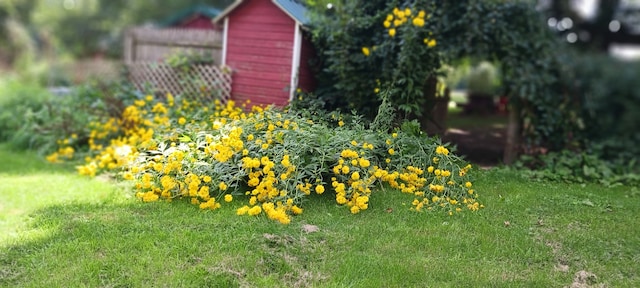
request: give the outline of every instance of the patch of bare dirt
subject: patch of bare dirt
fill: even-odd
[[[506,128],[482,127],[476,127],[472,128],[449,128],[442,138],[444,142],[449,142],[457,147],[457,154],[465,157],[466,160],[481,166],[495,166],[502,163],[503,154],[506,140],[505,136],[506,132]]]
[[[575,273],[574,279],[571,285],[570,286],[566,286],[564,287],[573,288],[586,288],[601,287],[605,287],[605,285],[603,284],[597,284],[597,277],[596,275],[592,273],[587,271],[582,270]]]

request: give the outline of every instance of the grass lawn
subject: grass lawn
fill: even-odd
[[[374,191],[369,210],[352,216],[345,207],[336,206],[327,194],[313,197],[305,204],[305,213],[294,218],[290,225],[282,225],[262,217],[236,216],[235,209],[245,202],[233,202],[216,211],[201,212],[194,206],[181,202],[144,204],[133,198],[127,189],[104,180],[77,177],[72,168],[47,164],[33,154],[12,151],[0,144],[0,287],[356,287],[559,287],[571,285],[578,271],[593,273],[591,284],[612,287],[640,287],[640,227],[636,218],[640,209],[640,190],[624,186],[609,188],[596,185],[575,185],[532,182],[505,168],[476,172],[475,184],[487,208],[479,212],[450,216],[437,213],[416,213],[409,210],[412,198],[399,192],[383,190]],[[310,227],[319,229],[314,232],[304,231]]]

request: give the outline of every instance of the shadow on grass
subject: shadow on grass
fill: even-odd
[[[293,287],[297,281],[317,282],[325,279],[304,268],[315,259],[321,259],[322,249],[313,249],[320,246],[321,236],[300,237],[299,227],[281,225],[263,218],[239,217],[233,214],[236,209],[223,209],[216,211],[203,211],[184,201],[144,203],[131,200],[124,203],[76,204],[55,205],[40,209],[31,214],[32,220],[13,245],[0,249],[0,287],[58,287],[63,286],[118,287],[247,287],[249,282],[259,286],[273,286],[278,283]]]
[[[214,250],[215,243],[221,239],[232,239],[232,229],[221,229],[225,221],[189,221],[203,214],[211,215],[177,203],[170,205],[163,203],[145,205],[138,203],[123,204],[76,204],[51,206],[33,212],[30,227],[20,233],[24,239],[17,239],[17,243],[0,251],[0,287],[42,287],[51,286],[126,287],[163,286],[157,279],[174,279],[167,286],[195,286],[199,283],[223,287],[237,286],[232,275],[215,275],[213,266],[197,265]],[[199,247],[192,243],[211,243],[211,246]],[[179,213],[176,209],[182,209],[185,217],[176,217]],[[160,224],[150,223],[166,217]]]

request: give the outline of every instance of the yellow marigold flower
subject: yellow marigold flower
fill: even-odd
[[[324,193],[325,189],[326,188],[322,185],[318,185],[315,187],[315,191],[317,194],[321,194]]]
[[[395,150],[393,148],[389,148],[388,151],[388,152],[390,155],[394,155],[395,154]]]
[[[51,163],[57,163],[59,162],[58,158],[58,154],[59,153],[55,152],[46,157],[46,160]]]
[[[424,18],[426,14],[424,10],[420,10],[418,13],[418,17],[423,18]]]
[[[227,202],[232,202],[233,198],[234,197],[230,194],[226,194],[224,197],[224,201]]]
[[[343,174],[348,174],[350,170],[348,166],[343,166],[341,170]]]
[[[473,188],[472,190],[471,188],[468,192],[469,194],[473,194],[474,192]]]
[[[436,154],[447,155],[449,154],[449,150],[443,146],[438,146],[436,149]]]
[[[133,180],[134,178],[132,173],[130,172],[125,172],[123,175],[123,179],[128,180]]]
[[[394,16],[392,14],[388,14],[385,20],[385,21],[389,21],[393,20]]]
[[[388,20],[383,22],[383,26],[386,28],[389,28],[391,26],[391,22],[392,21]]]
[[[351,176],[351,179],[355,180],[359,180],[360,178],[360,176],[359,172],[355,171],[357,172],[353,172]]]
[[[433,48],[434,47],[437,45],[437,41],[434,39],[432,39],[427,42],[429,43],[426,43],[429,48]]]
[[[378,94],[380,92],[380,88],[375,88],[374,91],[375,94]]]
[[[410,16],[412,13],[411,9],[409,8],[405,8],[404,13],[406,16]]]
[[[178,120],[178,124],[180,125],[184,125],[186,123],[186,119],[184,117],[180,117]]]
[[[395,138],[397,138],[398,137],[398,133],[392,133],[392,137]]]
[[[369,56],[370,55],[370,51],[368,47],[362,47],[362,52],[365,56]]]
[[[423,27],[425,23],[423,18],[422,18],[417,17],[412,20],[412,24],[417,27]]]
[[[343,196],[341,195],[337,195],[336,198],[336,203],[340,204],[338,205],[342,205],[346,203],[347,203],[347,199]]]
[[[246,212],[248,212],[250,208],[246,205],[236,210],[236,214],[239,215],[244,215],[248,213]]]
[[[392,37],[394,37],[396,35],[396,31],[395,28],[392,28],[388,30],[388,34]]]
[[[303,209],[295,205],[291,207],[291,212],[296,215],[299,215],[303,213]]]
[[[472,187],[472,183],[470,182],[466,182],[465,185],[466,188],[471,188]]]
[[[358,162],[361,167],[366,168],[370,166],[370,161],[366,159],[362,158],[360,158]]]
[[[220,190],[224,191],[227,190],[228,187],[226,183],[224,182],[220,182],[218,186]],[[227,202],[229,202],[228,200]]]
[[[248,215],[253,216],[255,216],[261,213],[262,212],[262,208],[259,206],[254,206],[247,211]]]
[[[158,200],[159,198],[159,196],[153,192],[147,192],[143,194],[142,198],[143,202],[153,202]]]
[[[385,160],[386,163],[390,163],[391,161],[391,159],[387,158]]]
[[[350,208],[350,212],[353,214],[356,214],[360,212],[360,208],[356,205],[355,205]]]
[[[136,100],[135,102],[134,100],[134,105],[141,107],[145,105],[147,103],[143,100]]]
[[[344,126],[344,123],[341,119],[338,123],[338,124],[340,127]]]

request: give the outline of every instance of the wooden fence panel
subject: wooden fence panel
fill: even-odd
[[[200,29],[181,29],[177,28],[167,29],[141,28],[132,28],[127,31],[125,35],[125,45],[124,49],[125,63],[159,61],[178,51],[194,52],[207,54],[213,58],[215,63],[220,64],[221,60],[223,38],[221,31]]]

